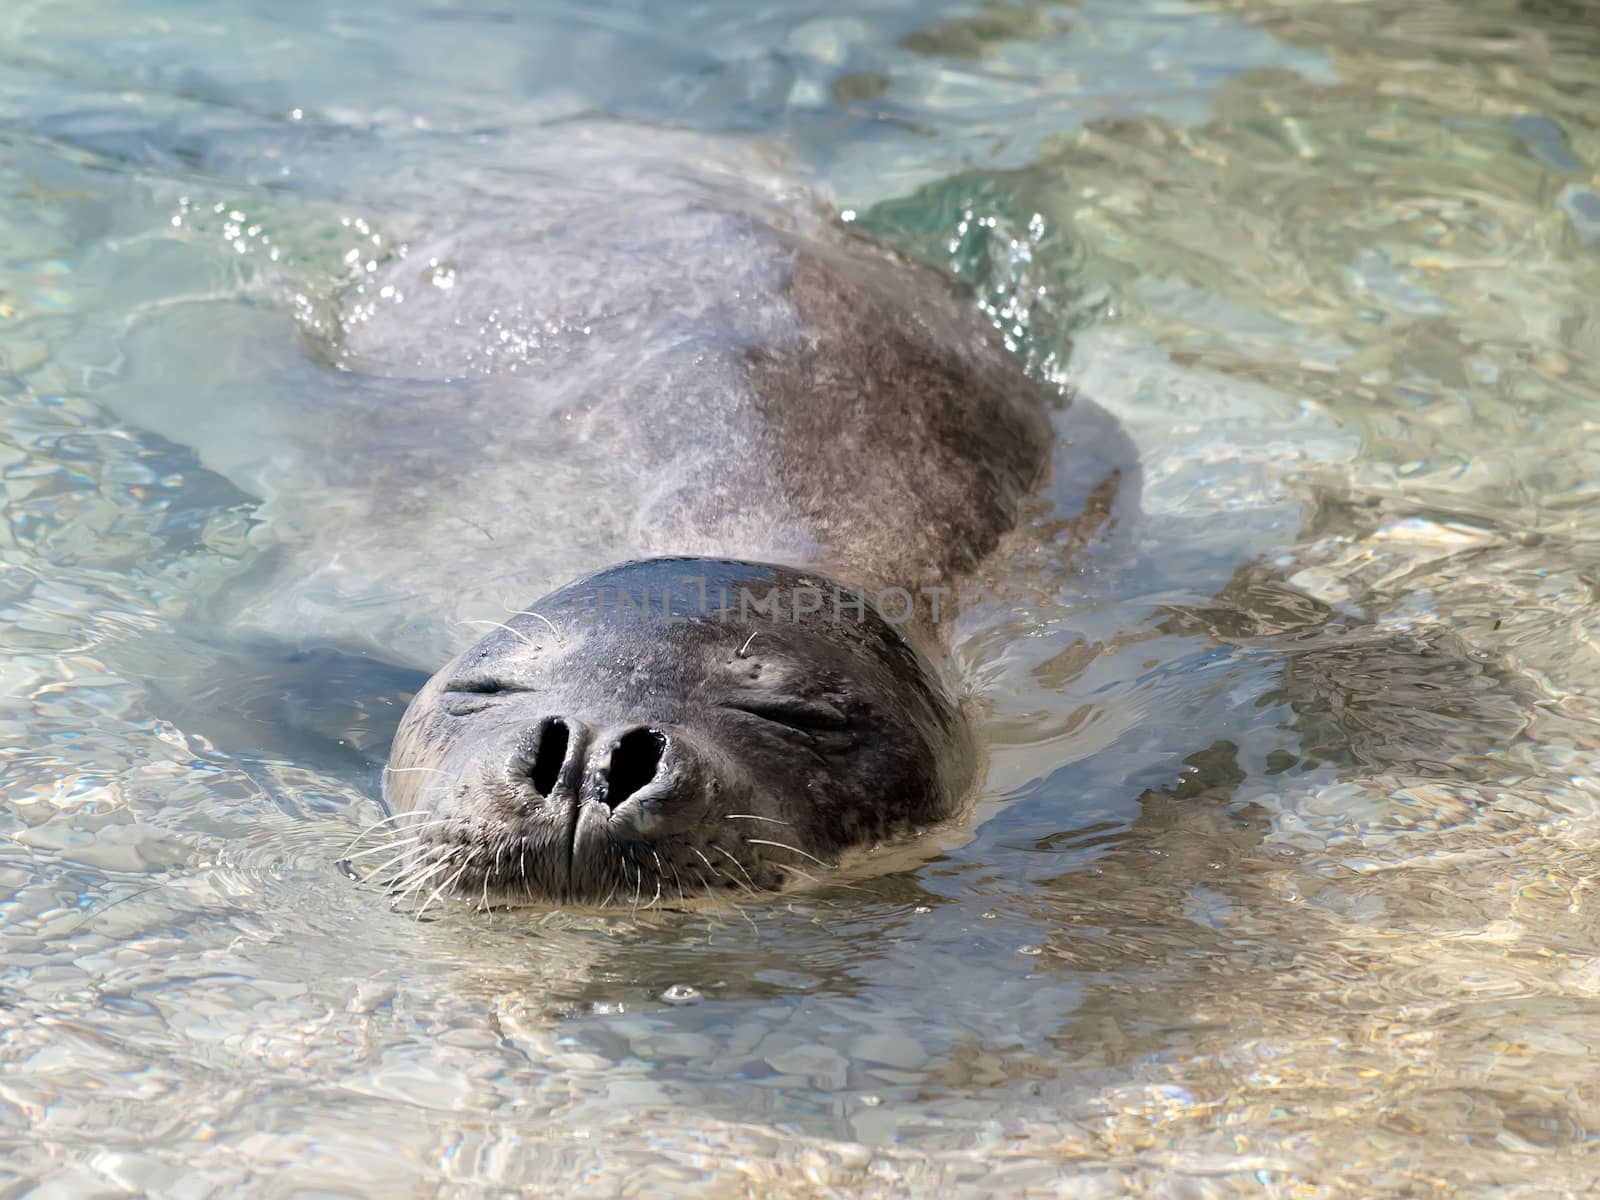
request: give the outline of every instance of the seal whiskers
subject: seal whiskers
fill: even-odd
[[[757,890],[755,882],[741,862],[734,856],[730,854],[720,846],[713,843],[710,847],[730,860],[749,883],[752,894]]]
[[[424,869],[410,868],[417,872],[408,884],[404,872],[393,884],[390,893],[393,904],[397,907],[407,902],[413,893],[417,891],[455,865],[455,855],[453,849],[434,855],[434,861]],[[404,885],[403,889],[397,895],[394,890]]]
[[[541,621],[548,627],[558,644],[562,644],[564,640],[558,627],[544,615],[528,609],[514,609],[507,607],[506,612],[512,616],[524,616]]]
[[[472,865],[472,857],[470,850],[465,856],[460,868],[444,883],[435,888],[416,915],[414,919],[420,921],[430,905],[446,891],[450,889],[460,877]]]
[[[778,848],[788,850],[805,858],[828,870],[837,870],[839,865],[828,863],[796,847],[782,843],[760,839],[746,838],[747,844],[772,846]]]
[[[500,622],[486,619],[467,619],[457,623],[463,625],[470,625],[491,626],[511,633],[530,646],[535,644],[528,636],[510,626]]]
[[[344,853],[339,861],[348,863],[404,845],[420,845],[420,835],[422,831],[435,826],[449,824],[449,818],[441,818],[431,821],[423,822],[406,832],[404,836],[352,853]]]
[[[339,857],[344,858],[366,837],[387,825],[403,820],[415,820],[422,821],[428,817],[429,813],[418,811],[395,813],[365,827],[345,848]],[[407,768],[410,770],[434,771],[434,768]],[[385,767],[386,773],[393,768]]]

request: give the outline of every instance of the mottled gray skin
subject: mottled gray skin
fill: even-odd
[[[516,208],[473,216],[380,269],[348,302],[337,360],[351,371],[402,382],[393,402],[344,483],[356,519],[385,507],[368,531],[330,529],[326,517],[296,549],[306,578],[380,580],[397,595],[428,592],[441,564],[415,551],[418,530],[454,528],[446,570],[460,609],[503,624],[438,672],[412,702],[394,742],[386,788],[398,825],[416,833],[400,876],[421,895],[440,887],[494,900],[630,905],[731,889],[765,889],[834,861],[839,851],[951,816],[971,793],[980,755],[944,663],[949,596],[992,553],[1048,470],[1053,394],[1027,377],[949,280],[837,225],[780,181],[742,179],[711,154],[585,185],[556,184]],[[582,614],[599,587],[656,595],[666,577],[710,579],[779,603],[778,614],[675,597],[668,614]],[[920,598],[910,618],[895,625],[864,605],[839,614],[832,594],[876,596],[893,586]],[[819,612],[792,612],[791,596],[812,587],[830,596]],[[325,549],[330,538],[386,565],[364,567]],[[603,571],[529,605],[526,599],[599,567]],[[676,561],[605,567],[660,555]]]

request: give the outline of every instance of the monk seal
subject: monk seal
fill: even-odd
[[[409,449],[390,454],[407,486],[366,490],[421,523],[448,514],[483,534],[458,534],[449,578],[467,590],[490,578],[505,596],[514,580],[587,560],[587,570],[530,603],[522,595],[416,694],[399,725],[384,780],[399,845],[391,869],[401,894],[465,893],[489,903],[618,904],[777,888],[857,847],[953,816],[972,794],[983,756],[946,651],[955,606],[1051,471],[1052,415],[1090,407],[1028,376],[954,280],[849,228],[788,179],[728,168],[724,155],[680,150],[667,159],[557,178],[516,205],[490,205],[379,267],[345,300],[333,359],[345,371],[400,381],[427,405],[392,404],[381,425]],[[1128,468],[1125,453],[1094,464],[1101,521]],[[411,547],[395,542],[390,573],[405,577]],[[594,512],[562,511],[574,495]]]

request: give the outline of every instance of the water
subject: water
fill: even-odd
[[[1600,20],[1585,2],[1039,3],[390,4],[9,0],[0,25],[0,1051],[0,1187],[43,1196],[352,1194],[1005,1194],[1560,1195],[1592,1191],[1600,1005],[1596,763],[1600,582]],[[327,372],[304,349],[335,290],[455,196],[532,186],[518,151],[549,122],[594,111],[774,140],[855,219],[965,275],[1035,371],[1069,377],[1120,417],[1143,457],[1143,519],[1124,554],[1000,569],[1035,598],[966,622],[958,653],[991,706],[989,787],[975,817],[850,882],[721,913],[592,917],[456,910],[413,923],[333,870],[339,849],[375,815],[375,765],[411,677],[351,662],[219,649],[206,602],[269,557],[299,458]],[[274,690],[292,667],[321,699],[287,709]]]

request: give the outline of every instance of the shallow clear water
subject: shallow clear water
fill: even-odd
[[[460,1193],[641,1194],[1589,1194],[1600,1108],[1591,1061],[1600,1037],[1600,787],[1595,780],[1600,656],[1600,18],[1582,1],[1302,4],[1231,2],[526,4],[8,0],[0,20],[0,1186],[50,1196]],[[414,923],[334,871],[340,848],[377,815],[374,765],[407,679],[328,677],[363,703],[284,722],[264,707],[270,754],[171,693],[209,641],[204,601],[269,553],[276,527],[262,445],[280,447],[281,395],[324,377],[300,338],[380,239],[405,239],[454,196],[524,187],[518,148],[547,122],[592,110],[773,139],[855,219],[967,276],[1036,371],[1070,378],[1123,420],[1143,458],[1143,518],[1125,550],[1068,569],[1012,562],[1000,580],[1024,598],[965,625],[958,653],[990,707],[990,783],[974,819],[852,881],[717,913],[594,917],[458,910]],[[249,658],[218,661],[215,696],[256,687]]]

